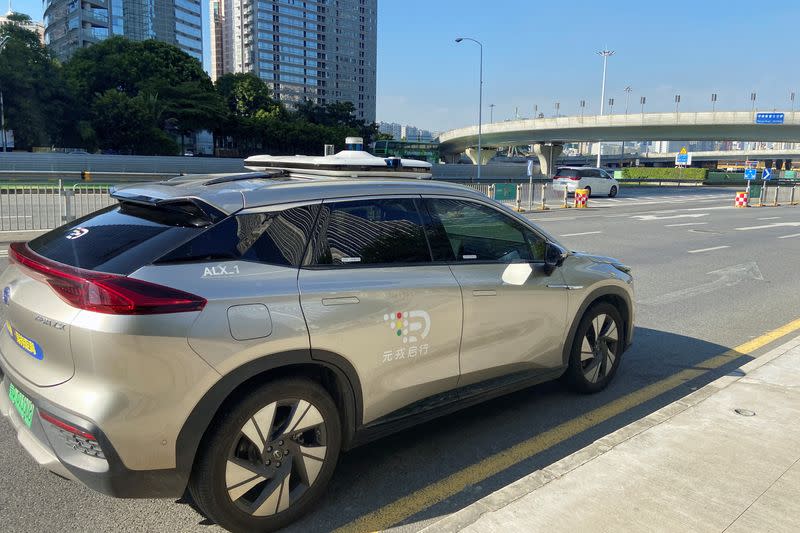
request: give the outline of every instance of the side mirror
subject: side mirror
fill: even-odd
[[[551,275],[554,270],[562,265],[567,255],[566,251],[556,244],[551,242],[547,242],[545,250],[544,269],[546,275]]]

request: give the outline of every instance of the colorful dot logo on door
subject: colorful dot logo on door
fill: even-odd
[[[408,317],[408,312],[397,312],[384,315],[384,320],[394,332],[397,337],[403,337],[403,343],[408,343],[408,328],[409,324]]]

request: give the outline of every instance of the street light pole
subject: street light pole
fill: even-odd
[[[679,112],[679,106],[681,99],[681,98],[680,94],[676,94],[674,98],[674,100],[676,107],[676,114],[680,113]]]
[[[629,106],[630,94],[632,91],[632,87],[630,86],[626,86],[624,90],[626,94],[626,99],[625,114],[627,117]]]
[[[468,37],[460,37],[454,40],[457,44],[465,40],[471,41],[479,45],[480,50],[479,63],[479,100],[478,135],[478,157],[477,180],[480,181],[481,177],[482,155],[481,135],[482,131],[482,91],[483,79],[482,75],[483,59],[483,48],[482,43],[475,39]]]
[[[491,104],[489,105],[490,111],[490,123],[493,123],[493,109],[495,106],[495,104]]]
[[[794,119],[794,108],[795,96],[795,92],[790,92],[790,96],[791,108],[792,119]]]
[[[715,113],[715,105],[717,101],[717,94],[712,92],[711,97],[712,109],[712,113]]]
[[[756,99],[757,95],[756,92],[751,92],[750,98],[751,100],[751,113],[754,112],[755,108]]]
[[[612,56],[615,52],[611,50],[605,49],[601,51],[598,51],[597,54],[603,57],[603,70],[601,90],[600,111],[600,116],[604,115],[605,88],[608,57]],[[598,150],[596,166],[600,168],[602,152],[602,141],[598,140]]]

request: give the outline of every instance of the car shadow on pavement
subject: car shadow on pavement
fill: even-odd
[[[696,369],[700,375],[658,396],[634,403],[623,412],[574,435],[566,434],[561,442],[487,479],[476,479],[474,484],[438,503],[415,513],[401,523],[400,530],[412,531],[421,527],[421,523],[453,512],[499,489],[580,449],[594,441],[677,400],[721,376],[734,370],[752,358],[729,352],[728,347],[673,333],[637,327],[634,338],[634,344],[624,356],[617,375],[607,389],[594,395],[582,395],[571,392],[559,382],[546,383],[486,402],[357,448],[343,455],[325,496],[316,510],[286,530],[307,532],[330,531],[377,510],[484,459],[570,420],[583,417],[594,410],[687,369]],[[709,368],[701,363],[727,352],[729,356],[721,366]]]

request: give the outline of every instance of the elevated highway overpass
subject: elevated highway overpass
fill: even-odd
[[[703,112],[633,113],[625,115],[603,115],[524,119],[487,124],[482,126],[481,138],[484,149],[480,155],[476,153],[478,126],[470,126],[445,132],[438,137],[441,153],[446,156],[466,153],[475,164],[479,157],[484,164],[494,153],[493,147],[532,144],[545,174],[549,160],[555,160],[561,152],[564,143],[575,142],[666,140],[690,141],[694,140],[800,142],[800,119],[795,112],[784,112],[782,124],[765,124],[756,122],[756,112]]]

